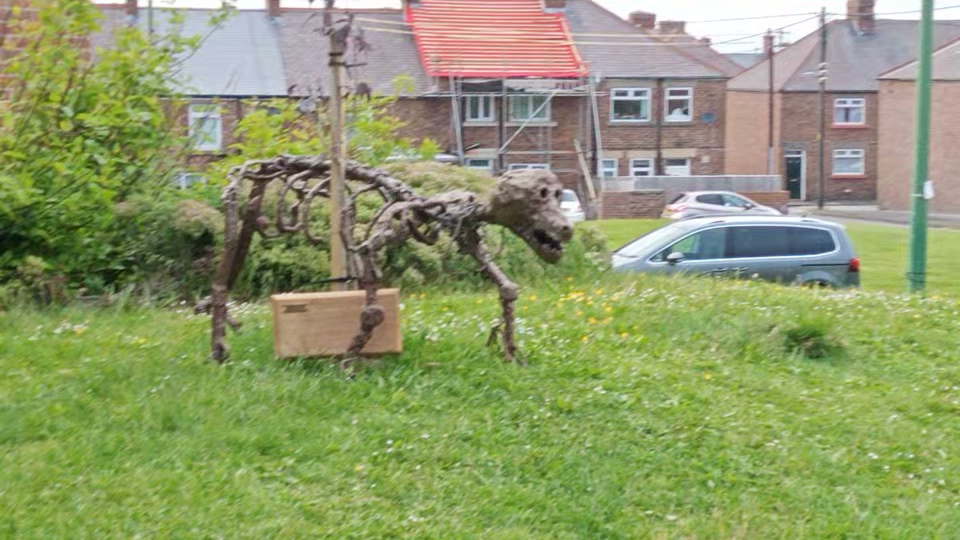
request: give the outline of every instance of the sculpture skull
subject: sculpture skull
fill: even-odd
[[[573,236],[573,228],[563,213],[560,204],[563,186],[552,172],[541,170],[521,170],[507,173],[499,179],[486,212],[488,222],[506,227],[523,239],[540,258],[549,263],[557,263],[562,256],[565,243],[569,242]]]

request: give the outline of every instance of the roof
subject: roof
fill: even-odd
[[[730,53],[724,55],[729,59],[740,66],[745,69],[752,67],[764,59],[764,54],[760,53]]]
[[[960,81],[960,40],[956,40],[935,51],[933,58],[932,71],[933,79],[941,81]],[[884,80],[905,80],[912,81],[916,80],[918,71],[918,61],[914,60],[903,66],[895,68],[880,77]]]
[[[744,68],[725,55],[718,52],[708,43],[701,41],[695,37],[687,34],[650,35],[661,42],[675,44],[684,53],[716,69],[728,77],[733,77],[743,72]]]
[[[724,71],[701,59],[687,49],[700,49],[700,47],[674,46],[662,43],[647,36],[636,27],[590,0],[567,0],[565,15],[573,34],[628,34],[630,40],[616,40],[608,38],[578,37],[578,48],[591,73],[606,78],[728,78]],[[623,41],[631,45],[618,44],[617,41]],[[703,49],[712,49],[704,44]],[[612,44],[600,44],[608,41]]]
[[[876,20],[876,31],[870,34],[860,34],[848,20],[837,20],[828,24],[828,58],[829,74],[826,89],[832,92],[854,92],[875,91],[879,89],[879,77],[889,70],[915,60],[917,56],[917,35],[919,22],[910,20]],[[774,56],[775,91],[805,92],[818,90],[817,72],[819,63],[819,31],[810,34]],[[768,91],[769,60],[765,60],[730,81],[728,88],[732,90],[753,91]],[[960,25],[955,21],[936,21],[934,35],[935,48],[960,38]]]
[[[406,17],[413,30],[420,54],[421,62],[429,75],[439,77],[455,76],[466,77],[527,77],[576,78],[586,74],[562,13],[546,13],[540,0],[422,0],[415,6],[407,5]]]
[[[155,8],[154,21],[156,33],[178,32],[184,36],[201,36],[202,44],[196,51],[181,58],[181,67],[184,78],[183,92],[188,95],[207,96],[256,96],[261,97],[282,96],[287,94],[287,83],[284,71],[278,30],[263,11],[238,11],[214,27],[209,26],[214,11],[186,9],[176,11],[182,18],[175,25],[171,18],[175,10]],[[101,6],[105,16],[101,24],[101,30],[92,40],[95,46],[109,46],[113,33],[130,22],[123,9]],[[148,19],[142,11],[137,23],[143,32],[147,30]]]
[[[352,45],[348,47],[346,59],[349,66],[347,73],[349,80],[367,83],[372,90],[381,94],[407,96],[425,94],[431,90],[431,82],[421,64],[415,42],[407,27],[403,25],[404,17],[400,10],[359,10],[350,12],[356,15],[355,24],[362,29],[367,48],[363,53],[357,52]],[[284,60],[286,79],[293,95],[308,95],[313,88],[322,95],[329,95],[329,89],[324,85],[329,71],[328,63],[329,41],[319,33],[323,20],[323,10],[288,10],[279,19],[281,48]],[[411,84],[409,88],[394,89],[394,82],[401,77]],[[378,27],[390,31],[377,31]]]

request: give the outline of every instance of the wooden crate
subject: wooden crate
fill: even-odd
[[[339,292],[283,294],[271,296],[274,319],[275,351],[277,358],[289,358],[313,356],[336,356],[345,354],[352,340],[360,328],[360,314],[364,306],[365,293],[361,291],[345,291]],[[399,313],[399,289],[383,289],[378,291],[378,303],[385,309],[386,315],[384,323],[375,329],[371,339],[362,352],[363,356],[402,352],[402,340]]]

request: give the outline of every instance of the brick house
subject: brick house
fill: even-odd
[[[911,208],[916,126],[916,93],[917,61],[904,65],[880,76],[879,107],[880,118],[878,203],[882,209],[907,210]],[[929,177],[934,183],[935,197],[928,202],[932,212],[960,213],[960,160],[953,145],[960,137],[960,126],[954,113],[960,112],[960,42],[955,41],[935,51],[933,65],[932,110],[929,167]]]
[[[407,123],[401,135],[415,140],[430,137],[468,166],[497,172],[519,168],[550,168],[569,187],[583,190],[589,176],[631,176],[721,174],[724,169],[724,89],[727,79],[741,69],[701,41],[686,35],[682,22],[657,21],[650,13],[626,22],[589,0],[517,0],[486,7],[471,0],[405,0],[403,9],[349,10],[362,29],[370,48],[349,58],[349,84],[398,97],[391,113]],[[295,99],[327,95],[327,40],[317,32],[323,21],[322,10],[281,8],[279,0],[265,0],[264,10],[240,10],[212,31],[206,25],[210,12],[180,9],[186,32],[205,36],[198,52],[183,62],[190,80],[186,93],[192,104],[179,114],[194,133],[197,144],[189,165],[198,169],[225,152],[234,123],[245,114],[243,102],[251,98],[284,97]],[[123,6],[102,6],[106,21],[98,45],[106,45],[112,28],[135,23],[144,29],[148,18],[133,0]],[[611,39],[573,39],[578,34],[617,34]],[[155,25],[165,25],[169,9],[156,9]],[[406,82],[400,89],[392,85],[398,76]]]
[[[877,199],[880,115],[878,109],[879,76],[890,69],[916,59],[918,21],[875,19],[875,0],[849,0],[847,18],[829,22],[827,54],[829,73],[826,88],[825,106],[828,122],[825,138],[826,199],[833,201],[873,201]],[[774,104],[772,114],[774,137],[774,172],[785,177],[786,188],[794,199],[813,200],[818,197],[819,159],[819,118],[818,73],[820,54],[820,36],[818,30],[774,55]],[[769,113],[769,79],[770,61],[765,60],[730,80],[727,91],[726,168],[728,174],[761,174],[767,172]],[[934,41],[940,46],[960,36],[960,26],[955,22],[937,21]]]

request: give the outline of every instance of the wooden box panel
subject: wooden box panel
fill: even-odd
[[[275,351],[277,358],[290,358],[310,356],[335,356],[345,354],[352,340],[360,328],[360,314],[364,306],[365,293],[361,291],[345,291],[339,292],[281,294],[270,296],[274,318]],[[402,340],[399,316],[399,289],[383,289],[378,291],[378,302],[385,309],[386,315],[384,323],[375,329],[371,339],[363,351],[362,355],[373,355],[402,352]]]

